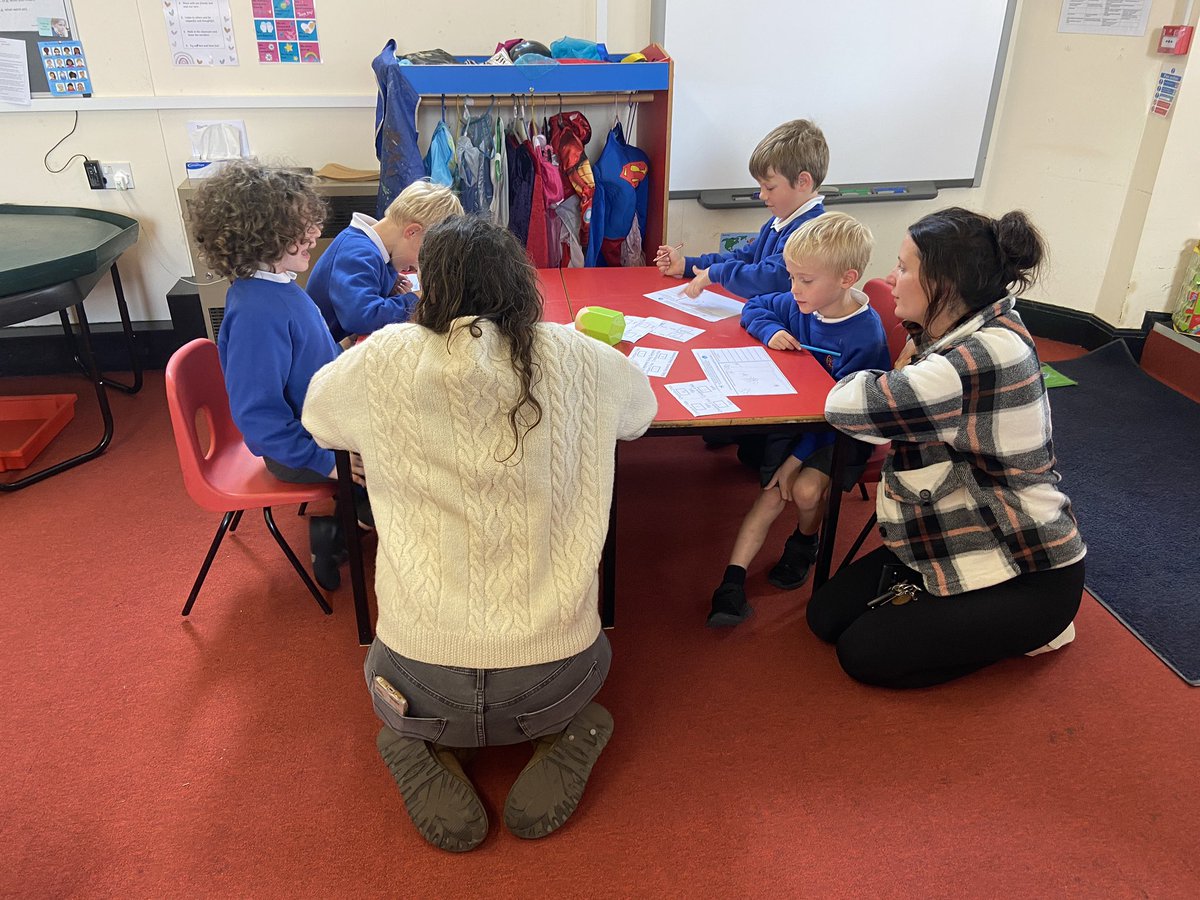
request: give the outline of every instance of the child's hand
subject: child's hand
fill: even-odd
[[[397,296],[410,293],[412,289],[412,285],[408,278],[403,274],[399,274],[391,292],[391,296]]]
[[[361,455],[357,452],[351,451],[350,456],[351,471],[354,482],[366,488],[365,471]]]
[[[655,258],[655,264],[663,275],[675,277],[682,277],[685,266],[684,258],[679,250],[671,246],[663,245],[658,248]]]
[[[767,345],[770,349],[779,350],[797,350],[802,349],[800,343],[795,337],[785,330],[781,329],[774,334],[769,340]]]
[[[800,470],[800,461],[789,454],[773,475],[768,484],[763,488],[764,492],[777,489],[783,502],[788,503],[792,501],[792,487]]]
[[[712,284],[708,276],[708,269],[695,269],[695,276],[684,289],[684,294],[691,299],[696,299],[705,288]]]

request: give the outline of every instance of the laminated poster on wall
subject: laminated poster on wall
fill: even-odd
[[[259,58],[260,63],[321,63],[321,56],[314,0],[252,0],[252,11]]]
[[[162,0],[164,18],[172,59],[176,66],[237,66],[238,60],[232,19],[228,0]]]
[[[29,93],[32,99],[88,97],[92,91],[90,72],[77,29],[71,3],[67,0],[0,0],[0,31],[9,41],[18,41],[23,45],[24,63],[28,75]],[[20,56],[9,43],[9,57]]]

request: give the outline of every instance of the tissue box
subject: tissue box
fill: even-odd
[[[193,160],[185,163],[186,170],[188,179],[193,181],[206,179],[216,174],[222,169],[228,160]]]

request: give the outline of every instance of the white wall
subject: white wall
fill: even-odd
[[[1013,208],[1025,208],[1048,237],[1053,265],[1028,297],[1097,314],[1114,325],[1137,326],[1146,310],[1169,309],[1185,249],[1199,237],[1200,181],[1192,172],[1200,126],[1200,102],[1188,94],[1199,89],[1185,78],[1181,98],[1168,120],[1148,115],[1150,97],[1164,59],[1153,52],[1158,26],[1181,17],[1185,0],[1153,0],[1148,34],[1141,38],[1057,34],[1059,1],[1022,0],[1017,16],[983,182],[980,188],[943,191],[937,200],[845,207],[874,229],[878,246],[868,277],[888,272],[906,225],[930,210],[955,203],[997,214]],[[72,113],[56,110],[0,111],[0,201],[89,206],[129,213],[142,222],[142,239],[123,259],[122,270],[134,319],[167,319],[165,293],[180,275],[191,274],[175,191],[189,153],[184,123],[191,118],[241,118],[246,121],[254,153],[317,168],[332,161],[373,168],[373,108],[96,111],[81,101],[79,128],[50,161],[59,166],[75,151],[108,161],[131,161],[138,189],[129,193],[89,191],[78,160],[59,176],[45,172],[41,157],[71,127]],[[439,46],[458,54],[489,52],[500,37],[524,34],[547,42],[565,34],[594,37],[596,4],[482,3],[438,17],[425,8],[417,15],[384,0],[317,1],[325,64],[317,66],[264,66],[252,51],[249,0],[231,0],[242,65],[223,69],[175,69],[168,59],[160,0],[75,0],[75,11],[98,98],[315,94],[369,97],[375,88],[368,64],[388,37],[396,37],[404,51]],[[690,200],[670,202],[669,238],[695,252],[713,248],[723,231],[756,231],[765,217],[762,210],[708,211]],[[650,0],[608,0],[607,43],[612,50],[637,50],[649,41]],[[116,319],[107,283],[100,285],[88,310],[96,321]],[[886,146],[886,138],[863,123],[861,139]]]

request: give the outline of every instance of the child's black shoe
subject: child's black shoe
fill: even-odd
[[[339,567],[346,557],[345,543],[338,519],[331,516],[309,518],[309,532],[314,578],[321,587],[327,590],[336,590],[341,584]]]
[[[790,590],[800,587],[807,579],[811,566],[815,562],[819,544],[815,538],[794,533],[787,539],[783,553],[779,561],[768,573],[768,583],[785,590]]]
[[[749,617],[753,611],[746,598],[744,586],[727,582],[721,584],[713,594],[711,610],[706,623],[709,627],[730,627],[739,624]]]

